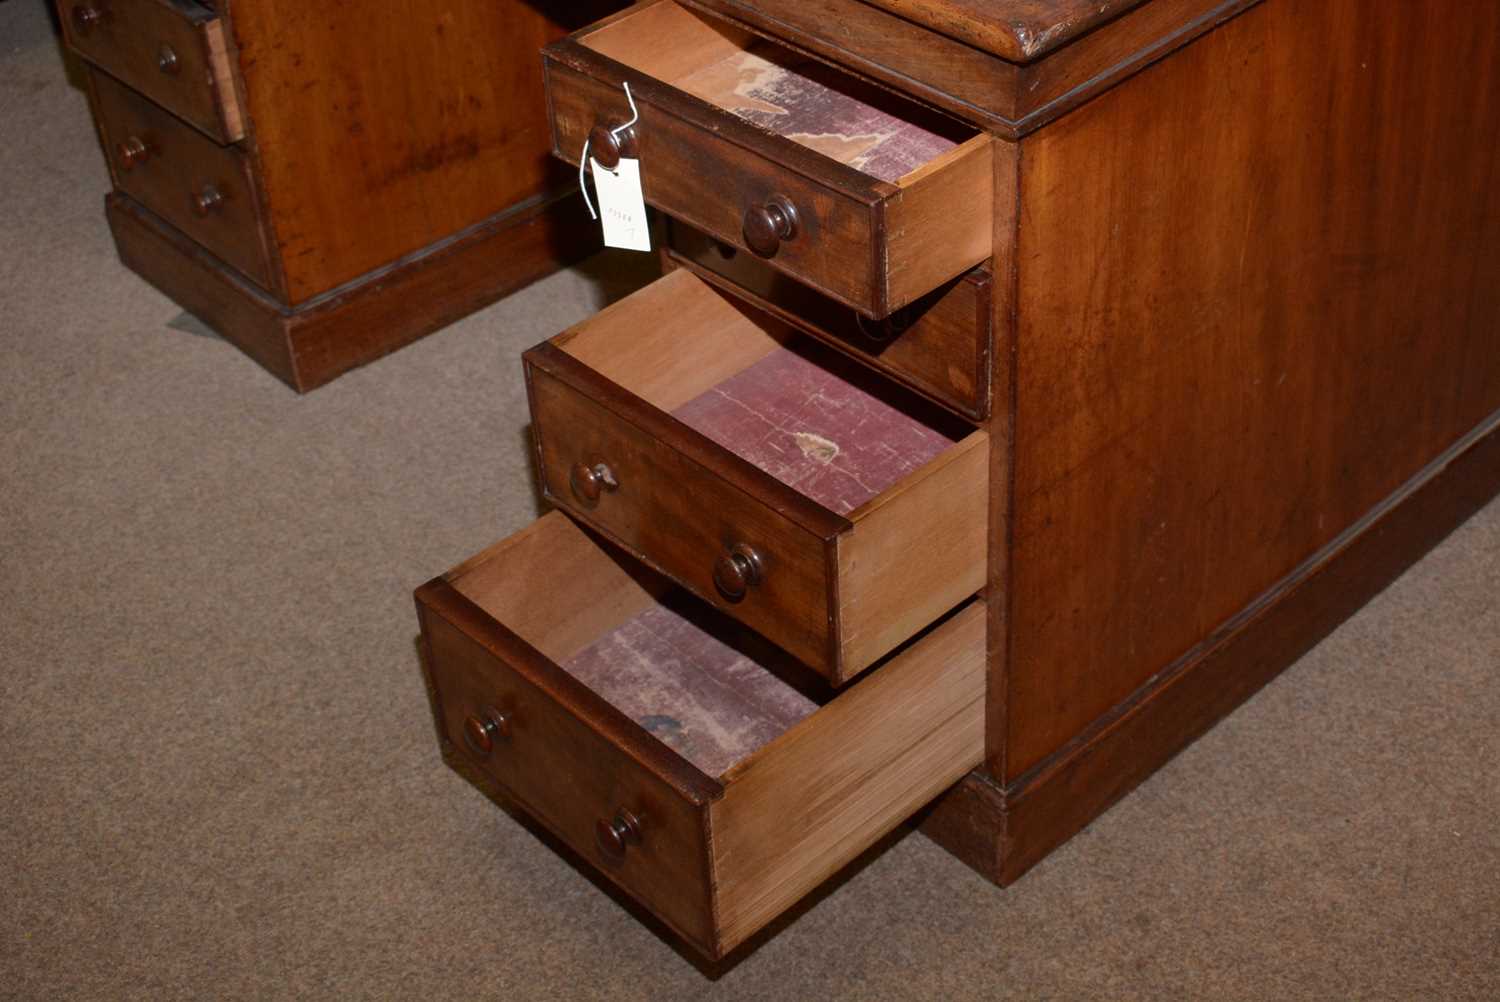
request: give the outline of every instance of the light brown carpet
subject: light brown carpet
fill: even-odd
[[[536,516],[518,353],[645,276],[639,261],[619,253],[545,281],[424,342],[300,399],[230,346],[179,321],[179,309],[118,265],[101,211],[107,180],[82,94],[69,82],[40,0],[0,0],[0,602],[0,995],[31,999],[508,998],[512,999],[1287,998],[1500,999],[1500,504],[1493,504],[1267,690],[1009,891],[990,886],[918,834],[901,837],[717,980],[709,979],[565,861],[439,764],[418,670],[411,588]]]

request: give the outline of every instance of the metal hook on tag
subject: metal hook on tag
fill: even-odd
[[[610,134],[618,140],[621,133],[635,125],[639,120],[639,113],[629,87],[628,81],[622,81],[622,87],[633,115],[629,121],[611,130]]]
[[[598,216],[591,200],[585,183],[586,171],[589,160],[590,137],[586,135],[584,146],[581,154],[579,166],[579,186],[592,220],[597,220]],[[627,81],[623,81],[622,86],[632,113],[631,119],[625,123],[610,130],[610,135],[618,140],[621,133],[629,129],[639,121],[639,112]]]

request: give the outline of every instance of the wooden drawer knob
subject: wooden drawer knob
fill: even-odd
[[[796,208],[790,201],[780,196],[775,196],[762,204],[754,206],[746,211],[743,224],[743,236],[747,246],[757,255],[767,258],[775,256],[782,242],[791,240],[798,234],[799,220]]]
[[[734,546],[716,561],[713,571],[715,585],[723,597],[732,602],[738,602],[744,599],[750,587],[757,585],[762,581],[764,574],[763,561],[757,552],[749,545],[741,543]]]
[[[109,10],[86,4],[79,4],[72,7],[71,15],[75,30],[79,35],[88,35],[94,28],[103,24],[109,19]]]
[[[570,487],[575,498],[586,507],[592,508],[596,506],[604,492],[611,492],[617,489],[619,485],[609,466],[603,462],[591,464],[580,462],[574,465],[570,472]]]
[[[599,122],[592,129],[588,136],[589,155],[603,167],[612,170],[617,167],[621,158],[636,155],[635,133],[633,128],[622,129],[617,135],[614,130],[619,126],[612,127]]]
[[[143,139],[138,136],[130,135],[118,144],[117,150],[118,160],[124,169],[129,170],[138,165],[146,162],[150,156],[149,148]]]
[[[855,310],[856,325],[863,335],[873,341],[882,343],[891,340],[910,328],[913,322],[911,307],[904,307],[880,321],[869,320]]]
[[[466,716],[463,726],[463,735],[464,741],[471,751],[481,758],[488,758],[492,753],[496,744],[510,738],[510,720],[508,716],[492,708]]]
[[[192,196],[192,207],[194,214],[200,217],[206,217],[222,210],[226,198],[214,184],[206,184]]]
[[[177,76],[181,70],[181,64],[178,56],[170,45],[162,44],[158,52],[158,68],[164,74],[170,76]]]
[[[601,819],[596,822],[595,829],[596,844],[607,862],[618,864],[623,862],[630,846],[642,844],[642,821],[627,809],[619,808],[610,820]]]

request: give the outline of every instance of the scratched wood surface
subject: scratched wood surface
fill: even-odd
[[[735,53],[701,68],[681,80],[678,86],[747,120],[881,180],[893,182],[957,145],[957,139],[934,130],[943,128],[935,122],[918,122],[915,114],[897,114],[868,102],[876,98],[822,64],[774,49],[764,47]]]
[[[257,184],[250,160],[239,146],[223,146],[131,88],[96,70],[89,70],[95,112],[106,156],[113,167],[117,188],[138,200],[227,264],[266,288],[274,285],[268,234],[257,211]],[[129,167],[118,152],[127,137],[140,137],[151,151],[145,164]],[[210,179],[224,200],[216,212],[199,215],[194,208],[194,198]]]
[[[956,440],[882,398],[867,377],[854,383],[829,366],[848,369],[839,355],[799,343],[795,348],[780,348],[674,411],[677,418],[775,478],[836,513],[845,516],[935,458]]]
[[[1267,1],[1024,142],[1021,156],[1013,463],[1014,496],[1009,514],[1011,655],[1006,681],[1006,780],[1017,780],[1124,701],[1273,589],[1289,588],[1300,568],[1500,406],[1500,164],[1492,137],[1500,133],[1500,6],[1457,2],[1371,5],[1360,0]]]
[[[223,20],[194,5],[162,0],[114,0],[103,8],[109,15],[86,31],[79,31],[72,2],[59,3],[59,23],[69,45],[75,52],[139,94],[204,131],[220,143],[235,143],[245,136],[244,112],[233,85],[233,70],[225,39],[227,27]],[[176,73],[163,73],[160,64],[163,48],[170,48],[178,60]]]
[[[816,710],[817,704],[760,664],[752,646],[725,641],[744,631],[725,620],[711,620],[687,601],[651,606],[598,639],[562,665],[565,669],[709,776],[718,776]]]
[[[529,4],[463,0],[434,4],[419,0],[394,0],[368,5],[308,3],[303,0],[259,0],[234,4],[231,18],[267,209],[280,251],[287,303],[293,306],[443,239],[553,187],[558,181],[548,160],[549,133],[539,60],[525,57],[564,33],[554,11]]]
[[[1051,51],[1138,5],[1143,0],[863,0],[868,3],[891,11],[911,21],[963,41],[1013,62],[1027,62]]]

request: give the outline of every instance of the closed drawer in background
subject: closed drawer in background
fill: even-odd
[[[988,436],[688,271],[681,268],[524,355],[544,494],[700,596],[758,631],[834,683],[842,684],[981,588],[985,577]]]
[[[758,256],[723,243],[685,224],[668,221],[668,261],[693,268],[713,281],[722,281],[739,294],[786,321],[817,336],[970,419],[980,422],[989,416],[992,355],[991,276],[987,266],[976,267],[881,321],[869,320],[818,291],[768,266]]]
[[[244,116],[233,81],[233,73],[226,45],[224,24],[214,11],[190,0],[64,0],[59,6],[67,43],[80,56],[225,144],[239,140],[245,135]]]
[[[247,155],[236,146],[221,146],[111,77],[93,70],[90,74],[102,140],[119,188],[174,225],[219,258],[268,289],[273,283],[266,232],[259,209],[253,172]]]
[[[663,0],[629,9],[544,50],[555,153],[576,164],[591,136],[590,154],[610,161],[608,137],[600,129],[628,122],[632,114],[623,86],[628,83],[640,118],[622,138],[639,159],[645,200],[719,239],[760,254],[773,266],[875,319],[883,318],[990,257],[993,226],[993,150],[989,137],[712,19]]]
[[[416,592],[439,740],[464,773],[479,769],[509,797],[706,955],[722,957],[978,764],[984,744],[984,609],[976,599],[837,697],[780,672],[774,652],[737,639],[734,627],[600,543],[556,511]],[[726,685],[703,687],[705,674]]]

